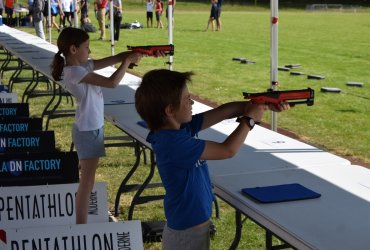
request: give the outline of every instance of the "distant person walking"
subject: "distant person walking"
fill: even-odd
[[[106,30],[105,25],[105,19],[106,9],[108,1],[106,0],[96,0],[95,2],[97,13],[97,17],[99,25],[100,33],[100,40],[104,40],[106,39],[105,30]]]
[[[161,20],[161,18],[163,11],[163,2],[162,4],[161,0],[156,0],[155,9],[156,14],[157,28],[161,28],[161,29],[163,28],[163,24]]]
[[[56,28],[60,33],[60,28],[56,21],[56,16],[59,14],[61,18],[64,16],[64,13],[62,9],[61,4],[59,0],[50,0],[50,4],[51,22],[51,28]],[[49,25],[48,22],[48,12],[49,10],[48,5],[48,1],[45,1],[45,5],[43,13],[44,17],[47,19],[46,22],[47,26]]]
[[[146,14],[147,24],[147,28],[152,27],[153,27],[153,13],[154,5],[153,0],[147,0],[146,3]],[[150,23],[150,27],[149,25]]]
[[[33,20],[36,33],[37,36],[45,40],[45,36],[43,28],[43,13],[45,6],[45,1],[43,0],[34,0],[33,5]]]

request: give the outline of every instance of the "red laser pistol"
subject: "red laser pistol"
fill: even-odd
[[[173,56],[174,54],[174,45],[172,44],[168,44],[170,45],[158,45],[140,46],[127,46],[127,49],[132,51],[144,54],[148,56],[154,56],[156,52],[156,51],[160,51],[167,55]],[[134,64],[132,64],[128,67],[132,69],[134,66],[138,66]]]
[[[243,92],[244,98],[251,100],[252,103],[259,104],[272,104],[276,105],[282,102],[286,102],[293,106],[296,104],[307,104],[307,106],[312,106],[314,103],[314,90],[310,88],[299,90],[278,91],[268,90],[267,92],[259,93],[249,93]]]

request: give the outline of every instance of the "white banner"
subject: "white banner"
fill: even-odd
[[[11,228],[16,229],[30,227],[57,225],[70,225],[75,224],[75,197],[79,183],[72,184],[45,185],[37,186],[30,186],[22,187],[18,186],[10,187],[0,187],[0,229],[6,230]],[[96,183],[90,197],[88,223],[108,222],[108,212],[106,182]]]
[[[1,234],[6,236],[0,239],[0,247],[5,246],[4,250],[27,250],[31,249],[44,250],[74,250],[78,249],[85,250],[142,250],[143,248],[141,225],[141,221],[127,221],[123,222],[114,222],[87,224],[83,224],[67,226],[60,226],[29,228],[17,230],[11,229],[4,231]]]

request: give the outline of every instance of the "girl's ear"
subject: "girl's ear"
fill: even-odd
[[[69,49],[71,54],[75,54],[77,51],[77,49],[75,45],[71,45]]]

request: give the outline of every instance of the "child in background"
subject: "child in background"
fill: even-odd
[[[161,18],[163,10],[163,2],[162,4],[161,0],[156,0],[155,9],[156,14],[157,28],[161,28],[162,30],[163,26],[163,22],[162,24]]]
[[[210,16],[208,22],[207,27],[205,31],[208,31],[209,25],[212,24],[212,31],[215,31],[215,22],[217,19],[217,12],[218,14],[217,7],[217,0],[211,0],[211,9]]]
[[[58,51],[53,60],[52,67],[52,76],[57,81],[61,81],[63,73],[63,81],[68,91],[76,98],[77,106],[75,121],[72,131],[72,138],[78,154],[80,165],[80,181],[76,197],[76,224],[87,223],[89,198],[94,184],[96,171],[100,157],[105,156],[104,139],[104,102],[101,87],[113,88],[119,84],[125,74],[128,67],[131,63],[138,63],[143,55],[135,52],[123,52],[116,55],[96,60],[89,58],[90,51],[89,46],[89,35],[81,29],[69,27],[62,30],[57,41]],[[117,63],[121,64],[109,78],[96,73],[93,71],[110,66]]]
[[[164,208],[167,222],[164,228],[162,242],[162,249],[167,250],[198,249],[196,250],[210,249],[210,234],[209,229],[212,212],[212,204],[214,197],[208,169],[207,160],[219,160],[233,157],[237,152],[256,123],[261,121],[264,111],[269,108],[275,111],[289,110],[289,104],[283,103],[276,106],[257,105],[250,102],[232,102],[224,104],[216,108],[196,115],[192,115],[192,100],[186,84],[191,80],[192,72],[183,73],[169,70],[154,70],[145,74],[135,94],[135,103],[137,111],[147,124],[150,132],[146,140],[151,143],[156,156],[157,167],[165,189]],[[225,119],[229,119],[235,117],[240,117],[240,123],[234,131],[222,142],[208,141],[197,138],[198,132],[211,126]]]

